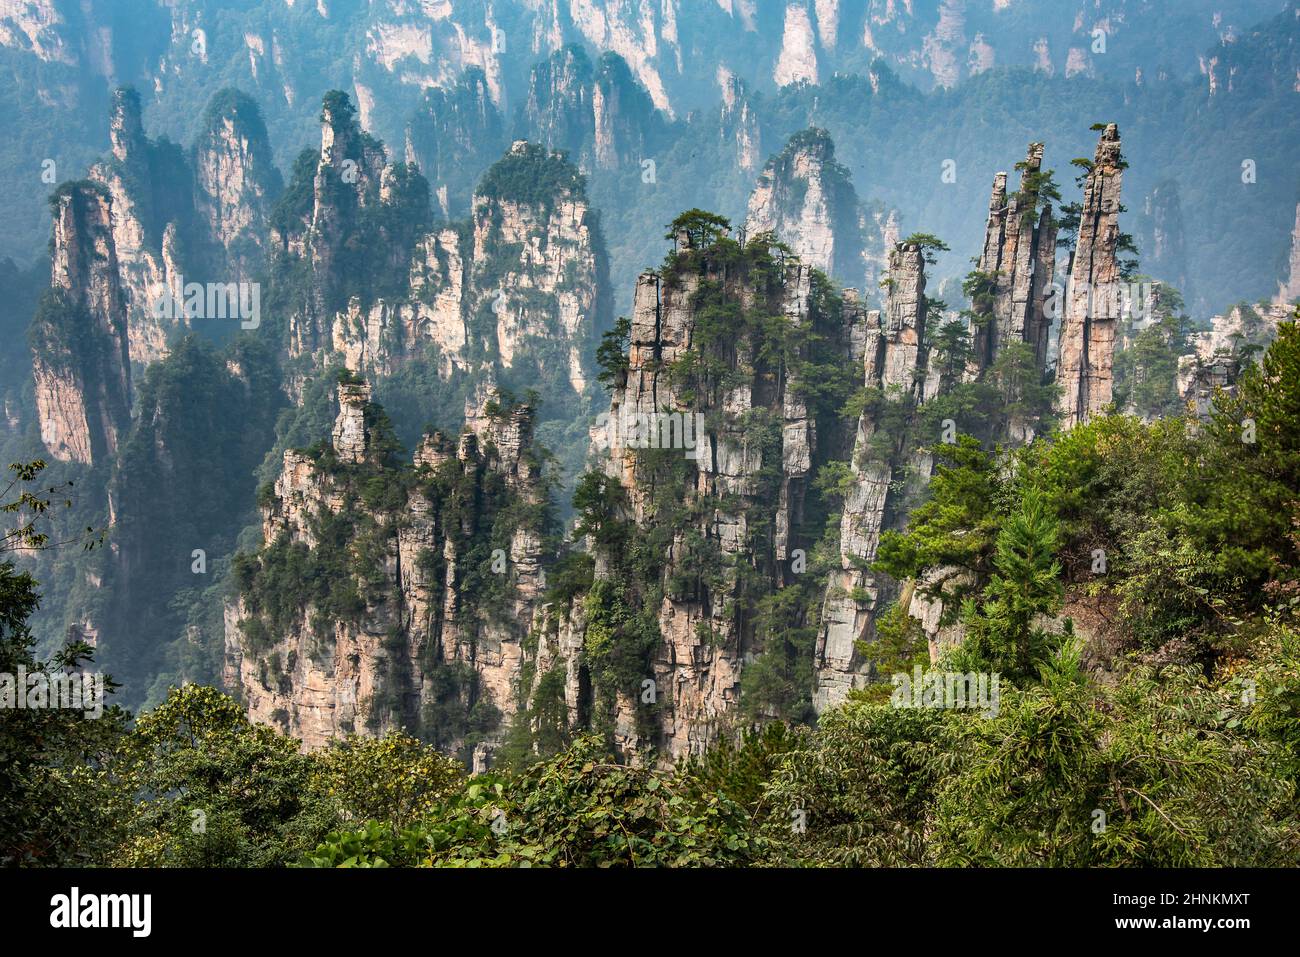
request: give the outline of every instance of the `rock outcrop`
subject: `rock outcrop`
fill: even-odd
[[[122,88],[115,91],[110,122],[111,156],[90,169],[90,178],[102,184],[112,197],[113,217],[112,228],[123,293],[130,314],[127,320],[131,360],[139,366],[158,360],[166,351],[167,339],[177,320],[157,318],[154,307],[184,267],[176,261],[176,230],[168,216],[183,215],[183,209],[167,208],[177,197],[174,190],[163,198],[156,195],[164,181],[173,184],[184,176],[179,152],[156,152],[143,131],[139,95],[132,89]]]
[[[1278,325],[1294,319],[1294,306],[1275,301],[1254,306],[1244,303],[1237,304],[1223,314],[1212,316],[1210,329],[1192,335],[1190,342],[1195,351],[1179,357],[1176,383],[1179,396],[1195,414],[1204,417],[1210,412],[1216,390],[1222,389],[1230,391],[1234,388],[1243,370],[1276,338]]]
[[[240,688],[254,719],[276,724],[314,748],[341,734],[405,726],[483,766],[509,730],[533,741],[543,726],[598,729],[625,755],[696,753],[751,714],[776,714],[761,702],[742,709],[741,672],[766,655],[783,662],[786,647],[767,648],[757,605],[765,594],[798,581],[815,538],[802,515],[812,474],[847,442],[829,407],[815,405],[799,383],[809,349],[841,365],[885,336],[894,351],[912,349],[911,360],[880,349],[881,377],[916,360],[923,282],[911,278],[912,296],[873,338],[852,295],[840,300],[822,274],[761,242],[720,255],[698,237],[684,234],[663,272],[644,274],[637,284],[626,367],[613,386],[605,453],[596,474],[611,509],[588,534],[590,578],[544,594],[551,548],[539,455],[531,447],[532,411],[477,399],[458,444],[426,435],[410,469],[392,460],[385,423],[361,380],[343,381],[331,443],[285,454],[281,477],[262,495],[264,548],[236,564],[241,597],[227,612],[227,681]],[[528,222],[517,200],[497,191],[492,176],[482,198],[498,202],[507,219]],[[306,569],[300,582],[331,581],[330,588],[284,586],[283,568]],[[518,249],[522,238],[508,233],[499,240]]]
[[[853,349],[849,332],[859,313],[830,295],[826,278],[802,262],[782,259],[759,241],[741,248],[728,240],[725,256],[708,237],[686,231],[663,270],[639,277],[630,324],[627,365],[614,382],[600,471],[588,477],[581,520],[594,565],[593,580],[579,595],[548,605],[539,633],[538,668],[556,667],[569,724],[601,729],[617,749],[633,755],[652,749],[663,759],[698,752],[754,716],[777,713],[759,690],[746,700],[741,677],[749,667],[780,675],[786,649],[768,643],[757,602],[800,577],[811,542],[803,512],[812,474],[843,444],[842,429],[811,402],[800,382],[801,361],[773,362],[781,337],[824,336],[838,363]]]
[[[482,69],[473,67],[467,70],[456,85],[448,88],[434,86],[426,90],[423,102],[406,126],[405,156],[407,163],[416,163],[429,182],[437,210],[443,219],[462,218],[469,213],[474,187],[481,172],[494,162],[508,145],[503,118],[492,98],[486,75]]]
[[[721,147],[734,155],[736,168],[751,174],[760,163],[762,138],[757,109],[743,80],[724,67],[719,67],[717,75],[722,101],[720,124]]]
[[[919,403],[924,376],[926,311],[925,264],[922,249],[915,244],[899,244],[891,255],[886,311],[867,314],[863,382],[877,401],[859,416],[851,464],[853,482],[842,509],[840,535],[840,565],[829,577],[814,658],[814,707],[820,712],[842,702],[853,688],[861,687],[870,675],[858,643],[872,640],[876,615],[894,594],[896,585],[871,570],[882,530],[903,518],[899,505],[904,493],[896,483],[901,467],[913,457],[906,430],[892,434],[880,431],[885,403],[896,403],[911,411]]]
[[[594,65],[580,45],[567,45],[533,67],[521,119],[528,136],[554,150],[566,150],[584,172],[638,165],[649,153],[661,130],[663,118],[625,60],[615,52],[605,52]]]
[[[1056,231],[1051,203],[1040,197],[1038,179],[1041,174],[1043,144],[1032,143],[1022,164],[1020,190],[1007,196],[1007,173],[999,172],[994,179],[984,244],[975,269],[988,281],[973,299],[972,310],[976,317],[972,346],[978,373],[992,366],[998,351],[1014,341],[1032,345],[1039,373],[1045,368],[1050,320],[1051,279],[1055,266]]]
[[[457,370],[493,377],[499,371],[525,376],[531,386],[552,388],[550,397],[558,407],[563,393],[581,397],[591,379],[598,317],[606,305],[608,291],[598,219],[590,207],[577,172],[563,158],[535,144],[519,141],[485,174],[476,193],[469,222],[441,228],[416,239],[400,297],[368,299],[355,295],[332,318],[328,350],[341,355],[350,370],[388,376],[413,358],[426,358],[432,345],[438,373],[445,378]],[[294,321],[290,350],[302,350],[311,340],[308,316]]]
[[[242,696],[252,719],[277,726],[314,749],[348,733],[375,734],[400,726],[483,766],[505,731],[505,718],[516,713],[528,629],[545,583],[547,516],[540,461],[532,445],[533,412],[527,406],[490,404],[479,416],[480,432],[466,431],[455,442],[439,433],[425,434],[410,466],[396,460],[384,412],[369,401],[369,385],[346,381],[339,386],[340,411],[330,444],[285,452],[281,474],[262,497],[264,547],[236,561],[239,597],[226,608],[226,684]],[[284,578],[288,568],[307,571],[301,578]]]
[[[108,190],[113,202],[113,231],[126,307],[131,360],[139,368],[165,356],[170,338],[195,318],[176,305],[185,299],[188,283],[248,283],[262,263],[268,212],[281,185],[260,113],[251,99],[230,89],[217,94],[207,108],[204,129],[188,154],[165,139],[149,140],[142,126],[140,97],[132,88],[119,88],[114,94],[110,126],[111,154],[91,168],[89,176]]]
[[[1092,166],[1086,174],[1076,247],[1072,254],[1061,327],[1056,375],[1061,391],[1058,409],[1064,429],[1086,421],[1111,402],[1116,325],[1120,317],[1120,298],[1115,289],[1121,278],[1119,259],[1120,232],[1118,223],[1123,166],[1119,133],[1115,124],[1108,124],[1101,134]]]
[[[1274,301],[1284,304],[1290,304],[1300,300],[1300,204],[1297,204],[1295,224],[1291,237],[1291,241],[1287,277],[1279,283],[1279,289]]]
[[[868,207],[860,201],[845,167],[836,160],[834,143],[825,129],[811,128],[791,136],[782,151],[767,162],[749,198],[745,229],[749,236],[770,231],[806,263],[852,286],[873,293],[877,289],[881,263],[887,260],[898,235],[897,212]]]
[[[302,261],[311,276],[307,301],[288,318],[290,356],[316,356],[330,347],[333,315],[347,304],[352,287],[372,277],[354,275],[363,264],[346,259],[362,245],[373,255],[373,246],[381,239],[361,223],[367,211],[383,205],[398,206],[390,190],[383,190],[385,173],[389,170],[382,145],[362,130],[356,120],[356,110],[345,95],[334,90],[324,98],[321,115],[321,145],[310,174],[299,164],[289,193],[309,195],[310,199],[294,208],[278,211],[272,238],[273,247],[280,256]],[[377,267],[369,254],[362,259],[371,270]],[[405,256],[406,251],[393,249],[389,257]],[[393,209],[395,217],[408,211]],[[310,175],[310,187],[303,181]]]
[[[835,161],[833,143],[826,131],[813,129],[792,137],[781,154],[768,161],[749,200],[746,230],[751,235],[766,231],[774,233],[808,264],[827,273],[845,275],[844,270],[834,267],[853,260],[855,251],[838,251],[835,244],[849,246],[854,237],[844,235],[846,225],[855,226],[857,198],[844,167]]]
[[[50,289],[43,298],[32,326],[34,390],[43,444],[54,458],[89,465],[101,464],[114,454],[130,423],[130,372],[125,299],[121,288],[114,240],[112,199],[105,189],[94,183],[84,182],[62,185],[51,200],[54,214]]]
[[[1143,270],[1178,289],[1187,303],[1194,303],[1197,298],[1196,283],[1188,273],[1185,224],[1178,181],[1171,179],[1158,183],[1146,197],[1143,207],[1145,218],[1145,232],[1139,237],[1143,255]]]
[[[818,80],[817,43],[810,12],[805,5],[793,4],[786,5],[782,41],[779,56],[773,69],[773,80],[779,86],[803,82],[815,84]]]
[[[251,282],[264,261],[268,219],[273,204],[283,185],[275,165],[267,132],[259,109],[251,98],[231,89],[218,93],[207,106],[204,127],[191,150],[194,173],[196,210],[199,227],[217,254],[216,280]]]

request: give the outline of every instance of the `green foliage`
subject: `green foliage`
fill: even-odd
[[[962,291],[971,302],[973,311],[977,314],[984,315],[990,312],[993,306],[998,274],[976,270],[971,270],[964,279],[962,283]]]
[[[953,664],[958,671],[989,671],[1017,681],[1035,677],[1050,653],[1056,640],[1034,621],[1041,614],[1052,618],[1060,608],[1064,591],[1059,579],[1061,568],[1056,556],[1060,535],[1059,523],[1050,511],[1042,493],[1030,489],[1006,519],[997,536],[992,557],[993,573],[978,605],[973,598],[966,601],[962,611],[968,634]]]
[[[113,788],[101,768],[125,731],[128,716],[121,708],[102,702],[105,711],[97,718],[86,717],[84,711],[53,707],[16,709],[10,700],[0,711],[0,866],[82,866],[97,862],[111,848],[118,807]],[[89,672],[93,650],[83,642],[72,643],[47,660],[36,657],[27,621],[40,603],[35,581],[7,559],[0,562],[0,673],[17,682],[20,666],[30,676]],[[117,684],[106,677],[105,692],[112,693]],[[0,544],[0,555],[9,548]]]
[[[476,197],[550,209],[558,199],[568,197],[581,198],[585,197],[585,179],[562,151],[551,151],[539,143],[526,143],[520,150],[513,150],[490,167],[483,175],[476,190]]]
[[[929,368],[939,370],[944,384],[950,387],[958,382],[965,372],[968,365],[974,357],[971,337],[965,322],[959,319],[944,322],[930,339],[930,349]]]
[[[627,584],[616,580],[600,579],[595,582],[583,601],[587,622],[584,647],[584,659],[598,683],[611,691],[618,691],[633,697],[639,694],[641,681],[652,674],[650,658],[660,639],[654,607],[640,609],[635,594]]]
[[[898,580],[910,578],[919,579],[934,569],[953,568],[979,580],[991,570],[992,549],[1000,522],[1000,504],[1005,497],[995,457],[981,449],[979,443],[969,436],[959,435],[957,443],[934,446],[935,467],[929,490],[929,498],[911,514],[906,533],[887,530],[882,534],[874,567]],[[970,584],[949,573],[953,586],[945,588],[946,581],[931,582],[925,587],[931,597],[942,597],[946,607],[960,604]]]
[[[676,241],[679,235],[684,233],[689,239],[691,248],[699,250],[708,250],[720,239],[724,238],[730,230],[730,221],[725,217],[697,208],[693,208],[680,214],[669,223],[664,238]]]
[[[248,721],[238,703],[209,687],[191,685],[173,690],[164,703],[140,717],[113,763],[113,775],[127,794],[138,796],[125,823],[122,846],[114,853],[115,863],[131,866],[267,866],[286,863],[321,839],[332,822],[309,799],[313,760],[300,752],[297,742]]]
[[[936,252],[945,252],[950,251],[949,246],[936,236],[932,234],[923,232],[916,232],[908,236],[901,244],[906,245],[919,245],[926,264],[933,265],[937,263]]]
[[[1092,685],[1081,671],[1077,654],[1066,653],[1046,671],[1044,684],[1002,695],[1000,713],[992,720],[963,721],[955,747],[969,757],[941,791],[935,803],[934,857],[937,864],[953,866],[1239,866],[1245,862],[1274,865],[1297,859],[1297,833],[1292,808],[1294,783],[1280,775],[1275,747],[1240,735],[1240,707],[1228,688],[1209,687],[1193,672],[1133,670],[1112,690]]]
[[[629,521],[624,517],[627,507],[626,490],[615,480],[600,472],[586,472],[579,481],[574,494],[573,505],[578,517],[575,527],[575,537],[592,536],[595,542],[603,546],[614,548],[626,543],[630,534]]]
[[[619,317],[613,328],[602,334],[601,342],[597,349],[596,358],[600,371],[597,378],[606,387],[612,387],[629,368],[628,350],[631,326],[630,320],[625,317]]]
[[[760,596],[754,606],[755,633],[764,652],[743,670],[741,676],[741,712],[748,721],[758,722],[778,714],[793,723],[814,720],[810,693],[813,683],[813,660],[817,634],[817,619],[810,610],[816,606],[824,589],[824,577],[813,571],[790,584]]]
[[[538,764],[514,778],[478,777],[452,799],[396,838],[372,826],[360,832],[333,834],[303,861],[310,866],[380,866],[387,864],[464,867],[659,867],[734,866],[752,861],[765,844],[748,826],[745,811],[730,798],[717,794],[693,794],[662,772],[610,763],[598,738],[582,737],[554,759]]]
[[[383,821],[394,832],[399,832],[420,817],[429,813],[463,786],[465,773],[462,765],[406,734],[393,732],[379,739],[351,737],[336,742],[315,756],[311,788],[314,795],[331,808],[338,819],[348,825],[362,824],[368,821]]]
[[[784,757],[801,744],[801,732],[782,722],[770,722],[744,730],[737,742],[728,736],[723,736],[701,755],[690,755],[676,767],[676,783],[695,800],[703,800],[712,795],[722,796],[742,807],[753,816],[759,813],[767,791],[769,781]]]
[[[1061,195],[1052,170],[1034,169],[1029,168],[1027,161],[1018,161],[1015,168],[1021,172],[1021,180],[1018,197],[1023,205],[1022,225],[1032,227],[1036,222],[1041,208],[1050,201],[1061,202]],[[1043,144],[1033,144],[1039,147]]]
[[[1267,582],[1290,590],[1297,576],[1300,548],[1295,538],[1296,490],[1300,483],[1300,432],[1294,425],[1300,418],[1300,326],[1290,321],[1279,327],[1278,337],[1258,365],[1244,372],[1235,396],[1220,396],[1208,429],[1208,440],[1200,467],[1211,480],[1190,488],[1184,527],[1210,557],[1224,579],[1236,579],[1248,594]]]
[[[950,719],[943,712],[924,709],[895,709],[879,704],[850,703],[825,714],[817,728],[781,759],[764,791],[764,804],[772,810],[764,819],[765,833],[782,847],[790,863],[818,866],[906,866],[926,863],[927,812],[946,768]]]
[[[283,236],[299,232],[306,226],[313,207],[314,197],[313,184],[320,155],[318,149],[306,148],[299,153],[292,165],[288,187],[275,204],[270,215],[270,227]]]
[[[928,669],[930,662],[929,644],[920,621],[907,612],[914,583],[907,583],[899,600],[880,612],[874,623],[875,637],[871,642],[859,641],[855,643],[859,654],[871,661],[875,672],[882,679],[898,673],[911,675],[916,664]],[[849,699],[880,703],[890,701],[892,685],[882,680],[850,692]]]

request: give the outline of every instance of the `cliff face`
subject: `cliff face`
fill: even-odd
[[[1276,301],[1288,304],[1300,300],[1300,204],[1297,203],[1295,225],[1291,236],[1290,255],[1289,253],[1287,276],[1279,285]]]
[[[874,62],[912,86],[950,85],[994,66],[1082,73],[1142,86],[1141,76],[1184,75],[1199,68],[1224,89],[1235,79],[1239,90],[1252,58],[1240,49],[1256,21],[1278,13],[1272,0],[1189,0],[1171,5],[1112,0],[1081,0],[1050,10],[1008,0],[756,2],[752,0],[561,0],[512,4],[510,11],[489,4],[429,0],[339,4],[253,0],[220,12],[220,49],[214,42],[218,16],[209,0],[176,0],[163,4],[81,4],[50,0],[10,2],[0,20],[0,39],[37,107],[21,131],[34,156],[67,156],[71,140],[83,151],[96,149],[103,130],[76,113],[103,96],[108,77],[128,77],[153,94],[174,138],[199,95],[216,93],[216,84],[235,83],[263,104],[277,143],[300,134],[303,111],[327,84],[354,93],[368,128],[401,151],[406,123],[431,90],[452,90],[469,71],[478,71],[488,100],[506,121],[505,136],[476,162],[470,156],[460,198],[449,181],[447,215],[464,216],[475,177],[510,138],[539,138],[536,130],[511,125],[528,97],[529,71],[537,61],[577,44],[594,60],[604,50],[618,55],[654,107],[670,119],[713,108],[718,101],[711,80],[723,68],[769,90],[780,65],[780,82],[866,72]],[[20,198],[25,166],[10,164],[22,229],[3,253],[25,258],[32,248],[42,211],[35,197]],[[1272,82],[1291,93],[1286,58],[1272,62]],[[430,153],[416,156],[438,190]],[[196,29],[207,30],[207,50],[193,50]],[[49,108],[61,112],[57,123],[39,122]],[[1111,44],[1103,55],[1094,51],[1099,36]]]
[[[815,689],[813,703],[819,712],[842,702],[852,688],[861,687],[867,677],[866,664],[856,645],[873,638],[875,615],[893,595],[893,585],[870,570],[883,529],[905,518],[900,509],[907,482],[897,482],[904,467],[915,459],[906,429],[896,429],[892,434],[880,431],[885,418],[903,422],[922,397],[926,347],[925,262],[921,248],[914,244],[899,244],[890,256],[887,310],[867,314],[863,359],[864,382],[873,400],[859,417],[851,464],[853,482],[843,507],[839,540],[839,568],[832,570],[826,590],[814,660]],[[904,415],[890,415],[890,405],[900,408]],[[916,474],[921,480],[928,472],[928,466]]]
[[[855,237],[843,235],[844,224],[855,221],[856,194],[848,180],[847,171],[835,161],[833,144],[824,131],[810,130],[791,139],[781,154],[768,161],[749,200],[746,230],[753,234],[765,231],[773,232],[786,243],[808,264],[827,273],[844,274],[833,267],[852,260],[852,252],[841,253],[837,262],[836,240],[847,247]]]
[[[1140,238],[1139,244],[1143,251],[1143,271],[1169,283],[1181,292],[1185,301],[1191,303],[1197,299],[1196,284],[1188,274],[1186,248],[1186,225],[1177,181],[1172,179],[1157,184],[1146,197],[1143,208],[1147,230]]]
[[[436,208],[444,219],[465,217],[469,212],[474,187],[479,173],[490,165],[508,145],[502,115],[492,99],[485,72],[476,67],[467,70],[455,86],[448,88],[433,87],[427,90],[423,101],[406,127],[405,156],[408,163],[416,163],[429,181]]]
[[[635,165],[647,154],[647,145],[654,140],[663,121],[651,98],[621,55],[606,51],[594,65],[580,46],[572,45],[557,51],[533,68],[521,120],[528,135],[553,149],[566,150],[584,171]]]
[[[804,576],[813,539],[804,516],[813,471],[845,444],[833,414],[845,397],[811,399],[800,382],[847,379],[845,355],[863,350],[862,310],[835,297],[826,278],[798,261],[784,262],[764,244],[717,243],[684,233],[663,272],[643,274],[637,286],[626,365],[614,386],[600,471],[590,474],[579,494],[589,551],[571,556],[587,574],[567,572],[559,589],[545,594],[544,565],[554,550],[539,459],[531,445],[532,410],[467,407],[467,429],[456,445],[435,434],[422,440],[412,468],[395,462],[367,385],[347,381],[339,386],[339,411],[329,444],[286,453],[280,477],[262,495],[264,548],[235,564],[240,598],[226,611],[226,682],[240,689],[254,719],[279,725],[314,748],[341,734],[403,726],[486,764],[509,730],[535,743],[546,728],[596,728],[626,754],[699,752],[721,732],[760,715],[783,713],[762,695],[743,705],[742,671],[769,656],[780,675],[789,649],[768,646],[765,595]],[[538,243],[509,224],[536,225],[514,179],[494,175],[478,199],[494,204],[467,239],[466,287],[474,287],[484,251],[497,244],[543,267],[557,236]],[[508,295],[527,290],[528,276],[497,272]],[[493,329],[505,359],[511,325],[503,315]],[[581,218],[558,202],[552,217],[576,227]],[[807,685],[790,678],[795,694],[807,696]]]
[[[757,109],[751,101],[751,96],[743,80],[724,67],[718,67],[717,76],[722,102],[720,130],[722,148],[734,154],[736,168],[751,174],[760,163],[762,138]]]
[[[765,166],[748,201],[746,231],[750,235],[771,231],[806,263],[845,282],[858,285],[872,295],[878,284],[879,266],[897,240],[897,215],[861,204],[845,167],[836,160],[834,144],[826,130],[813,128],[793,135],[780,153],[772,157]]]
[[[222,91],[208,106],[205,127],[191,150],[197,216],[202,230],[220,252],[221,276],[225,281],[250,281],[264,260],[268,215],[282,185],[261,115],[252,99],[232,91]]]
[[[837,428],[826,407],[812,403],[800,381],[813,373],[815,338],[839,364],[849,349],[844,308],[823,277],[803,263],[776,259],[765,244],[738,245],[684,230],[665,268],[638,279],[625,364],[614,383],[608,419],[598,424],[601,470],[588,475],[578,489],[579,535],[585,538],[592,563],[589,581],[548,603],[537,631],[536,674],[553,678],[535,683],[528,702],[530,714],[560,706],[569,727],[595,727],[625,754],[654,749],[663,758],[699,752],[720,734],[779,707],[759,684],[746,693],[743,675],[751,667],[777,681],[787,650],[767,642],[770,594],[804,575],[810,541],[804,514],[812,472],[837,448]]]
[[[282,251],[305,262],[312,278],[303,309],[290,317],[288,351],[291,356],[317,355],[328,347],[333,314],[347,302],[349,289],[359,279],[343,267],[359,268],[360,263],[346,261],[349,244],[357,253],[358,241],[369,246],[381,237],[365,234],[361,224],[368,211],[392,204],[382,188],[387,165],[382,145],[363,131],[355,120],[355,109],[345,95],[334,93],[326,96],[321,113],[321,144],[311,179],[309,203],[277,218],[273,242]],[[300,180],[291,192],[306,192]],[[403,251],[392,249],[393,257]]]
[[[1243,370],[1253,361],[1249,350],[1262,353],[1276,337],[1278,325],[1294,319],[1294,306],[1284,301],[1254,305],[1243,303],[1236,305],[1223,314],[1212,316],[1210,329],[1193,335],[1189,343],[1195,351],[1179,357],[1176,386],[1180,398],[1197,414],[1203,416],[1209,413],[1216,389],[1233,390]]]
[[[32,325],[33,365],[36,401],[42,440],[53,458],[91,465],[113,456],[130,422],[130,373],[127,343],[126,307],[119,280],[112,226],[112,199],[101,187],[85,182],[61,186],[52,199],[54,216],[50,291],[44,296]]]
[[[433,346],[439,373],[446,378],[456,370],[471,370],[491,378],[498,372],[527,377],[529,385],[582,395],[589,384],[598,316],[608,292],[599,227],[576,171],[561,158],[532,143],[518,142],[484,177],[475,196],[470,220],[423,235],[415,245],[402,295],[368,301],[356,296],[332,317],[330,346],[354,370],[386,375]],[[295,333],[290,347],[301,349],[308,336]]]
[[[110,121],[111,157],[91,168],[90,177],[105,186],[112,198],[114,213],[112,227],[124,296],[129,312],[127,324],[131,361],[143,366],[165,355],[167,338],[177,320],[156,318],[152,305],[172,286],[173,276],[183,268],[176,261],[176,230],[163,220],[166,213],[177,214],[179,210],[157,210],[158,200],[165,204],[178,198],[174,189],[165,197],[156,196],[157,188],[165,182],[175,182],[179,177],[176,154],[155,155],[142,127],[139,96],[132,90],[122,89],[115,91]]]
[[[247,282],[262,262],[267,212],[281,185],[260,114],[252,100],[233,91],[223,91],[209,104],[205,128],[188,154],[165,139],[150,140],[142,128],[140,98],[131,88],[115,90],[110,121],[111,155],[91,168],[89,176],[107,189],[113,201],[113,232],[125,300],[131,360],[139,368],[165,356],[170,338],[196,318],[171,305],[186,296],[181,284]]]
[[[1119,134],[1115,124],[1109,124],[1101,134],[1092,167],[1086,175],[1076,248],[1072,256],[1060,336],[1057,381],[1062,390],[1058,408],[1063,428],[1084,422],[1112,401],[1113,356],[1117,321],[1120,317],[1120,299],[1115,290],[1120,278],[1118,247],[1120,236],[1118,221],[1123,170]]]
[[[395,459],[385,415],[370,400],[369,385],[349,382],[338,386],[339,412],[329,443],[285,453],[283,470],[262,498],[264,546],[254,555],[236,559],[239,599],[226,608],[226,684],[241,694],[253,719],[278,726],[314,749],[345,733],[380,734],[392,727],[404,727],[450,750],[464,750],[480,767],[501,736],[503,717],[514,713],[527,633],[545,578],[542,568],[548,523],[540,463],[531,444],[532,412],[525,406],[489,407],[478,416],[479,429],[452,441],[438,433],[425,436],[409,465]]]
[[[973,348],[978,372],[991,366],[999,350],[1010,342],[1024,342],[1033,347],[1039,373],[1045,368],[1050,320],[1048,305],[1055,262],[1056,232],[1050,202],[1040,200],[1037,178],[1041,173],[1043,144],[1031,144],[1021,170],[1020,191],[1007,197],[1007,173],[997,173],[992,190],[984,245],[976,269],[988,279],[971,309],[978,317],[973,336]]]
[[[507,157],[486,176],[475,199],[473,218],[473,259],[469,312],[481,314],[486,307],[496,314],[494,350],[505,369],[516,365],[526,348],[538,355],[555,347],[574,393],[582,395],[590,374],[587,350],[594,338],[596,314],[604,282],[597,220],[579,183],[561,158],[526,143],[515,143]],[[542,193],[517,188],[518,178],[539,167],[552,177],[554,188]]]

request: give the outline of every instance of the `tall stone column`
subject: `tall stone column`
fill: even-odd
[[[850,690],[863,686],[869,674],[855,643],[872,637],[874,621],[884,595],[881,582],[868,566],[874,561],[881,534],[895,505],[892,483],[908,439],[905,435],[892,436],[891,454],[883,459],[868,454],[879,425],[872,411],[865,411],[859,418],[852,463],[855,480],[842,509],[840,540],[841,567],[829,576],[814,660],[815,680],[813,703],[819,713],[842,702]],[[873,311],[868,317],[865,348],[865,385],[882,391],[891,401],[901,399],[913,406],[918,401],[921,384],[918,372],[925,356],[925,279],[923,251],[915,244],[899,244],[890,256],[889,294],[884,315]]]
[[[1086,176],[1077,245],[1072,258],[1060,339],[1057,379],[1062,391],[1057,404],[1063,429],[1085,422],[1112,401],[1113,358],[1117,321],[1120,315],[1118,245],[1120,232],[1118,223],[1122,176],[1121,143],[1116,124],[1108,124],[1100,136],[1093,167]]]

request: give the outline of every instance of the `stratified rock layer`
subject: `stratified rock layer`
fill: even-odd
[[[1058,409],[1064,429],[1088,420],[1112,401],[1113,359],[1117,323],[1120,317],[1120,298],[1114,290],[1121,277],[1118,258],[1120,197],[1122,181],[1122,165],[1119,134],[1115,124],[1107,125],[1100,137],[1092,167],[1086,175],[1077,244],[1072,257],[1061,330],[1056,376],[1061,390]]]
[[[998,351],[1010,342],[1025,342],[1033,346],[1039,372],[1045,367],[1050,319],[1048,305],[1055,262],[1056,231],[1050,202],[1040,202],[1034,179],[1042,170],[1043,144],[1031,144],[1022,168],[1020,191],[1007,197],[1007,173],[999,172],[994,179],[984,245],[976,269],[993,280],[987,300],[976,302],[973,310],[983,321],[976,326],[973,348],[980,371],[992,365]]]
[[[900,491],[893,486],[907,449],[906,434],[883,436],[890,448],[882,455],[876,437],[880,425],[870,409],[859,417],[851,467],[855,478],[842,510],[840,537],[840,568],[830,574],[814,659],[815,692],[812,704],[820,712],[843,701],[851,689],[862,686],[868,677],[867,665],[857,645],[873,638],[875,617],[893,586],[870,570],[883,531],[897,514]],[[867,316],[864,370],[864,384],[888,401],[901,402],[911,409],[919,402],[925,351],[926,298],[923,251],[916,244],[900,244],[890,257],[888,305],[883,316],[875,311]]]
[[[850,180],[848,170],[836,160],[834,144],[826,130],[813,128],[792,135],[782,151],[767,162],[749,198],[745,228],[750,237],[769,231],[794,251],[803,261],[845,283],[873,293],[898,236],[897,213],[878,204],[862,204]],[[730,108],[734,111],[748,108],[735,91],[736,103]]]
[[[279,727],[313,749],[350,733],[378,735],[393,727],[419,733],[448,750],[466,749],[481,768],[516,710],[526,636],[545,582],[542,530],[530,518],[544,502],[539,464],[531,449],[532,411],[525,406],[491,408],[478,417],[480,432],[465,431],[455,443],[436,433],[425,436],[415,453],[413,469],[385,459],[383,418],[370,402],[367,384],[339,385],[340,410],[328,452],[286,450],[281,472],[263,505],[263,549],[243,567],[240,596],[226,608],[226,684],[244,698],[250,718]],[[330,595],[354,593],[355,599],[327,611],[308,600],[278,624],[265,601],[290,602],[284,579],[266,579],[284,558],[308,567],[332,554],[342,557]]]
[[[126,308],[121,288],[112,229],[112,201],[106,191],[90,183],[62,186],[54,198],[51,287],[33,324],[33,375],[42,442],[54,458],[90,465],[100,463],[114,455],[130,421],[130,371],[127,344]]]

